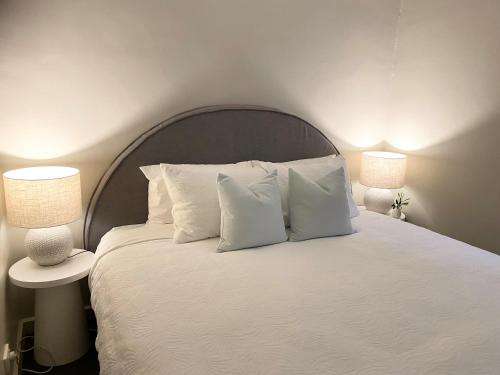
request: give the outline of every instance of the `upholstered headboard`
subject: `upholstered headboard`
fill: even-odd
[[[139,169],[140,166],[162,163],[215,164],[233,163],[246,160],[261,160],[277,162],[325,156],[339,153],[335,146],[316,128],[300,118],[275,109],[251,106],[216,106],[200,108],[182,113],[162,122],[143,134],[120,153],[102,177],[93,194],[85,217],[84,236],[84,245],[87,250],[94,251],[103,235],[112,227],[145,222],[148,214],[147,197],[148,181]]]

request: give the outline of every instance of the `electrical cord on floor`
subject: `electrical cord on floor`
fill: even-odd
[[[50,352],[46,349],[40,346],[37,346],[33,345],[27,349],[23,349],[21,348],[23,341],[29,338],[35,339],[34,338],[34,336],[24,336],[18,341],[16,350],[17,349],[18,353],[25,353],[33,350],[36,348],[40,349],[47,353],[50,358],[52,365],[50,366],[45,370],[40,371],[31,369],[23,368],[21,366],[21,372],[26,372],[36,374],[46,374],[50,372],[51,372],[54,367],[55,362],[54,358]],[[17,361],[18,363],[18,367],[20,367],[20,356],[18,356]]]

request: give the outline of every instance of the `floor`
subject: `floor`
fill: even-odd
[[[54,367],[48,374],[53,375],[65,375],[69,374],[74,375],[99,375],[99,365],[97,356],[97,352],[95,348],[96,328],[96,323],[94,315],[90,311],[88,318],[89,334],[91,342],[91,347],[88,353],[76,361],[66,365]],[[34,360],[32,351],[24,353],[21,363],[23,368],[38,371],[44,371],[46,367],[39,366]],[[29,341],[31,339],[26,339],[23,347],[29,347],[34,343]],[[27,371],[21,371],[21,375],[30,375],[31,373]]]

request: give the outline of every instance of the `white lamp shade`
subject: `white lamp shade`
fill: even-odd
[[[46,228],[70,223],[80,218],[82,210],[80,179],[80,174],[78,169],[66,167],[34,167],[14,170],[5,172],[3,176],[7,217],[7,221],[12,225],[27,228]]]
[[[406,169],[406,155],[398,153],[375,151],[362,152],[362,159],[360,177],[360,181],[364,186],[386,189],[392,189],[401,188],[404,184]]]

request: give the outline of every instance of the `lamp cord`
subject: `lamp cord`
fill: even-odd
[[[19,340],[17,344],[17,348],[16,348],[19,353],[25,353],[33,350],[36,348],[40,349],[47,353],[52,363],[51,367],[50,365],[46,370],[39,371],[31,369],[25,368],[20,368],[22,372],[26,372],[36,374],[46,374],[50,372],[51,372],[54,367],[55,362],[54,358],[50,352],[46,349],[40,346],[37,346],[33,345],[30,347],[26,349],[21,349],[22,344],[24,340],[30,338],[34,339],[34,336],[24,336]],[[20,367],[20,356],[18,356],[17,361],[18,363],[18,367]]]
[[[85,250],[83,250],[79,252],[71,255],[67,257],[69,258],[79,255],[85,252],[88,252]]]

